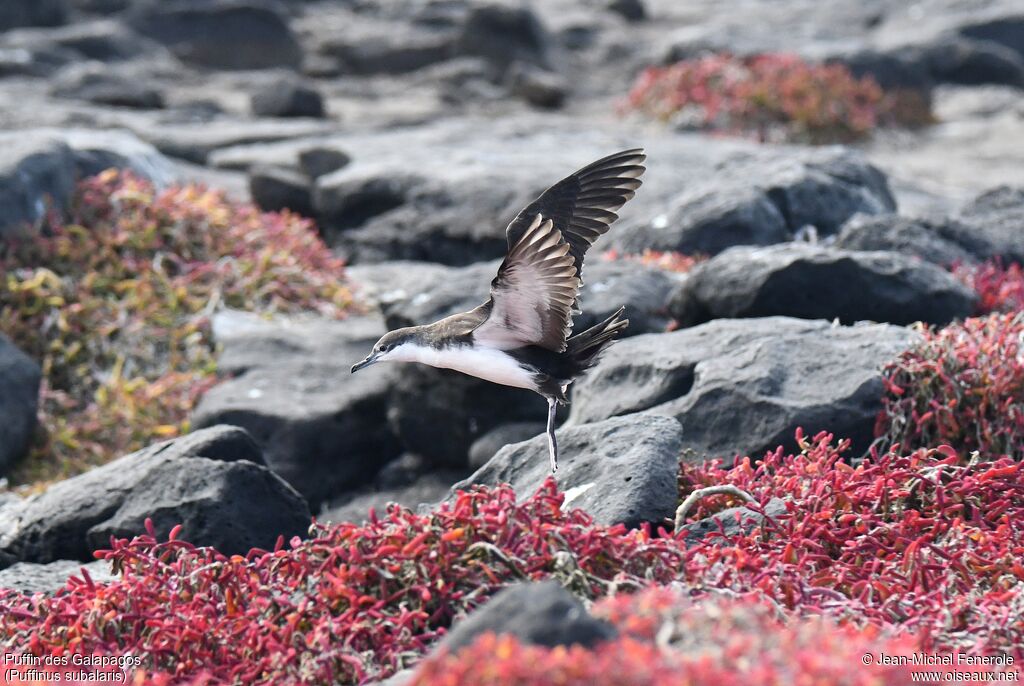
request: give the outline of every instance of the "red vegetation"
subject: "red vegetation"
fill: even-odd
[[[55,217],[31,240],[0,243],[0,330],[41,363],[44,374],[41,419],[48,436],[12,476],[12,483],[23,483],[69,476],[155,441],[187,431],[187,418],[196,397],[214,382],[215,358],[209,316],[221,306],[260,312],[314,311],[327,316],[341,317],[352,301],[343,279],[342,264],[320,240],[310,222],[290,214],[263,214],[254,206],[229,202],[222,193],[192,185],[157,191],[150,183],[112,170],[79,184],[68,223]]]
[[[684,273],[689,271],[698,264],[706,260],[707,256],[697,255],[688,255],[675,251],[658,251],[647,249],[638,254],[624,254],[614,249],[603,252],[602,257],[605,261],[616,261],[621,260],[634,261],[644,265],[668,271]]]
[[[625,589],[640,587],[648,572],[667,582],[681,553],[669,542],[650,542],[646,536],[593,526],[585,513],[560,511],[561,497],[551,484],[535,497],[518,506],[510,488],[463,494],[453,506],[424,517],[394,506],[384,518],[364,526],[317,527],[312,538],[275,552],[253,551],[246,557],[229,557],[179,541],[157,543],[149,536],[113,542],[111,550],[97,554],[123,571],[124,579],[105,586],[81,580],[56,597],[32,599],[0,590],[0,644],[17,651],[119,654],[129,651],[146,656],[149,670],[181,675],[205,672],[217,683],[252,683],[262,678],[274,683],[353,683],[384,675],[414,662],[452,617],[482,602],[494,590],[516,579],[558,576],[584,597],[602,596],[613,582]]]
[[[959,647],[976,652],[1024,652],[1024,465],[1006,458],[967,464],[949,446],[902,455],[887,454],[852,467],[841,459],[842,445],[834,446],[829,435],[821,434],[808,441],[798,435],[803,451],[796,456],[769,455],[755,466],[746,458],[730,470],[717,465],[683,466],[681,478],[684,488],[733,483],[764,503],[772,496],[787,500],[788,514],[747,535],[719,541],[709,540],[689,554],[686,578],[712,588],[730,588],[736,591],[758,590],[787,607],[814,613],[823,612],[844,620],[890,627],[916,636],[926,651]],[[690,516],[695,520],[733,503],[728,496],[707,499]]]
[[[1006,455],[1024,460],[1024,311],[965,320],[936,331],[923,330],[924,341],[902,355],[884,370],[887,391],[876,431],[883,449],[895,444],[899,453],[922,447],[949,443],[963,454],[978,450],[985,459]]]
[[[771,455],[755,466],[747,459],[729,471],[717,465],[683,467],[683,488],[728,482],[748,491],[763,504],[773,497],[787,498],[787,512],[753,531],[728,538],[713,534],[689,549],[676,536],[595,526],[584,512],[561,510],[562,498],[551,481],[532,498],[517,504],[510,488],[464,492],[453,506],[422,516],[397,507],[370,524],[316,527],[312,538],[273,552],[259,551],[231,558],[178,541],[157,543],[149,536],[112,542],[111,550],[97,553],[123,571],[123,578],[107,585],[79,579],[53,598],[0,591],[0,646],[33,653],[139,654],[150,675],[204,676],[208,683],[361,682],[413,664],[454,617],[481,603],[494,589],[517,580],[556,577],[584,599],[675,581],[694,596],[715,592],[756,593],[800,616],[819,615],[869,632],[849,629],[851,646],[868,640],[874,630],[905,637],[922,650],[960,650],[980,654],[1006,652],[1024,659],[1024,466],[1007,459],[966,465],[948,448],[902,456],[887,455],[850,468],[827,434],[802,442],[803,452],[794,456]],[[803,644],[795,637],[809,630],[799,622],[764,660],[776,665],[832,644]],[[727,497],[706,499],[692,514],[698,519],[731,504]]]
[[[1024,311],[1024,268],[1018,263],[1011,263],[1007,267],[997,260],[986,262],[978,266],[954,265],[952,273],[978,294],[978,314],[986,314],[994,312],[1017,312]]]
[[[856,77],[842,64],[814,64],[792,54],[768,54],[739,58],[725,53],[677,62],[666,67],[649,67],[638,76],[627,98],[626,106],[661,119],[684,117],[688,124],[699,128],[743,135],[754,135],[762,141],[790,140],[817,143],[854,140],[863,137],[882,124],[921,124],[931,120],[926,107],[909,105],[907,94],[886,94],[871,77]]]
[[[760,686],[788,686],[794,684],[818,684],[858,686],[902,686],[910,681],[911,666],[862,666],[863,655],[911,656],[916,647],[908,638],[891,639],[872,627],[861,629],[820,618],[806,619],[783,613],[769,603],[748,594],[737,599],[709,596],[696,601],[675,588],[654,588],[635,595],[621,595],[595,604],[594,613],[608,618],[620,630],[620,637],[591,651],[578,646],[550,649],[523,645],[510,637],[483,636],[456,656],[442,654],[425,661],[408,686],[668,686],[718,686],[724,684],[756,684]]]

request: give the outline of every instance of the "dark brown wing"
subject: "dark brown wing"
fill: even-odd
[[[488,347],[505,350],[534,345],[558,352],[563,352],[572,327],[571,312],[579,291],[580,283],[570,247],[551,219],[537,214],[509,250],[492,283],[489,317],[472,332],[475,342]]]
[[[552,186],[518,214],[507,228],[507,242],[510,251],[539,214],[551,220],[568,245],[574,261],[577,277],[581,272],[585,253],[600,235],[604,234],[617,218],[616,211],[632,198],[641,184],[640,177],[646,169],[642,164],[646,158],[642,148],[636,148],[611,155],[592,163]]]

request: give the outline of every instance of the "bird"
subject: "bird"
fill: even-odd
[[[531,390],[548,400],[547,439],[551,472],[558,471],[558,450],[554,424],[557,407],[570,402],[566,394],[570,384],[594,365],[600,355],[628,325],[623,306],[604,321],[573,335],[573,314],[580,314],[581,275],[586,251],[611,227],[619,210],[640,188],[646,155],[641,147],[603,157],[554,184],[518,213],[506,228],[507,252],[491,284],[488,301],[470,311],[451,315],[430,324],[395,329],[382,336],[365,358],[351,367],[352,374],[378,362],[417,362],[439,368],[451,369],[494,383]]]

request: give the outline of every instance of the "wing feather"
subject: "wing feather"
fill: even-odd
[[[641,184],[640,176],[646,171],[643,163],[646,157],[641,147],[616,153],[596,161],[555,184],[519,213],[507,228],[507,242],[510,251],[530,226],[538,214],[550,219],[568,244],[576,267],[577,275],[581,274],[584,257],[587,251],[600,235],[604,234],[617,218],[616,212],[633,196]]]
[[[507,255],[491,285],[491,298],[479,311],[488,313],[482,324],[473,331],[474,338],[485,345],[502,349],[534,345],[558,352],[564,351],[572,326],[572,313],[579,313],[578,300],[583,262],[587,251],[618,217],[617,211],[634,196],[641,183],[645,153],[637,148],[613,154],[590,164],[552,186],[520,212],[507,228]]]
[[[563,352],[572,329],[571,312],[578,295],[580,283],[569,246],[550,220],[538,214],[516,244],[511,248],[491,285],[490,315],[472,334],[478,343],[497,349],[511,349],[534,344],[556,352]]]

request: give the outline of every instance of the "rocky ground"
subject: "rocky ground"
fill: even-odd
[[[631,324],[623,339],[572,392],[572,404],[559,416],[563,466],[556,479],[569,505],[584,509],[601,525],[664,525],[679,505],[679,460],[800,451],[796,430],[849,438],[854,459],[872,447],[886,388],[883,367],[923,338],[915,321],[939,327],[983,311],[979,293],[948,267],[1024,261],[1024,15],[1018,3],[989,0],[894,2],[583,0],[519,3],[448,0],[211,0],[3,0],[0,23],[0,241],[15,242],[70,205],[77,181],[112,167],[129,170],[160,188],[196,181],[224,189],[231,199],[312,217],[322,238],[340,258],[359,310],[340,320],[306,314],[270,317],[218,307],[211,314],[220,380],[191,411],[192,434],[145,448],[34,494],[0,493],[0,586],[50,592],[111,539],[141,534],[147,517],[161,539],[178,523],[189,541],[233,555],[305,534],[311,520],[360,523],[392,501],[426,512],[470,486],[508,484],[525,499],[548,477],[542,399],[445,371],[409,366],[347,372],[384,331],[427,322],[481,303],[505,247],[504,224],[539,191],[588,162],[623,148],[644,146],[648,156],[644,185],[588,259],[578,330],[626,306]],[[849,146],[764,144],[625,113],[620,105],[640,69],[708,53],[791,52],[874,77],[882,87],[912,89],[930,97],[935,122],[921,129],[883,129]],[[0,469],[22,461],[33,439],[40,382],[47,371],[0,335]],[[610,630],[591,617],[560,632],[587,646]],[[538,588],[537,616],[576,612],[554,589]],[[647,251],[701,256],[690,270],[628,257]],[[484,631],[467,621],[445,639],[453,647]],[[529,616],[513,634],[545,646]],[[103,561],[88,564],[97,582],[111,573]]]

